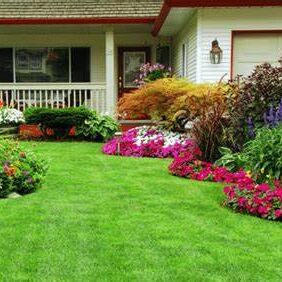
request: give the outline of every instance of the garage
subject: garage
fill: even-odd
[[[282,31],[274,31],[270,32],[233,32],[233,75],[235,76],[239,74],[242,75],[249,75],[256,65],[266,62],[270,63],[274,65],[279,65],[278,61],[282,56]]]

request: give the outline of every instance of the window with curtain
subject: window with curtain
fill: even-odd
[[[45,48],[0,48],[0,82],[39,83],[45,83],[82,82],[90,82],[90,48],[86,47],[76,47],[70,48],[66,47],[54,48],[47,47]]]

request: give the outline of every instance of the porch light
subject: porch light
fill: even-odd
[[[211,64],[220,64],[222,60],[223,53],[221,47],[220,49],[219,44],[217,40],[215,39],[216,40],[212,41],[212,48],[210,52],[210,60]]]

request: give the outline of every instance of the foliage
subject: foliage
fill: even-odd
[[[282,87],[282,67],[276,67],[266,63],[256,67],[249,77],[242,78],[238,77],[233,81],[229,83],[229,96],[232,97],[232,101],[230,109],[231,125],[231,130],[230,134],[234,137],[237,148],[234,149],[241,150],[245,142],[251,138],[253,138],[253,127],[260,127],[264,125],[265,115],[271,105],[278,105],[281,99]]]
[[[241,153],[246,160],[244,165],[249,168],[256,177],[258,181],[265,181],[275,179],[282,179],[282,125],[272,129],[268,128],[264,128],[257,130],[257,134],[255,138],[247,143]]]
[[[180,106],[175,106],[176,101],[179,97],[186,96],[190,93],[201,92],[208,90],[208,85],[198,85],[185,81],[187,80],[172,78],[166,78],[157,80],[151,83],[146,84],[142,87],[136,90],[131,93],[126,94],[119,100],[118,107],[118,111],[121,117],[125,119],[129,117],[133,117],[142,114],[146,114],[152,117],[152,119],[159,120],[172,121],[175,113],[183,106],[187,107],[183,101]]]
[[[221,150],[222,156],[216,163],[227,167],[232,170],[235,170],[243,167],[247,170],[251,172],[256,181],[260,182],[267,181],[272,181],[276,179],[282,179],[282,125],[274,128],[269,128],[265,127],[257,130],[256,133],[256,137],[245,144],[243,151],[239,153],[234,153],[229,149],[225,148]]]
[[[17,125],[24,122],[24,117],[22,112],[16,109],[3,106],[3,102],[0,101],[0,126],[15,125]]]
[[[280,102],[277,108],[275,108],[272,104],[270,107],[268,111],[264,113],[264,121],[266,126],[273,127],[277,126],[282,123],[282,97],[280,101]],[[282,93],[281,94],[282,96]]]
[[[27,109],[24,113],[27,124],[38,124],[46,137],[48,137],[47,130],[51,128],[54,132],[55,137],[66,137],[72,127],[82,125],[84,121],[90,119],[92,115],[91,111],[83,107],[79,107],[77,108],[65,108],[61,109],[41,108],[31,108]]]
[[[277,104],[280,102],[282,89],[282,67],[280,66],[276,67],[266,63],[265,64],[259,65],[255,68],[251,75],[244,79],[239,97],[239,101],[243,108],[241,109],[243,116],[244,114],[245,119],[250,116],[257,122],[261,122],[263,118],[263,115],[267,110],[271,104]]]
[[[103,150],[104,154],[114,155],[119,154],[123,156],[146,157],[155,157],[159,158],[174,157],[180,153],[186,151],[195,153],[200,151],[192,140],[188,138],[188,136],[183,134],[175,133],[156,127],[149,127],[145,126],[131,129],[126,132],[120,137],[114,138],[104,145]]]
[[[172,72],[171,68],[158,63],[154,64],[146,63],[147,64],[143,64],[140,68],[140,72],[139,77],[140,78],[136,79],[136,84],[140,86],[142,86],[146,83],[152,82],[157,80],[160,79],[165,78],[172,77]]]
[[[267,128],[267,127],[256,130],[256,137],[252,140],[246,143],[241,153],[234,153],[229,149],[225,148],[221,150],[222,156],[216,163],[220,165],[224,165],[232,170],[235,170],[242,167],[252,172],[253,177],[259,182],[267,181],[271,181],[275,179],[282,179],[282,125],[274,128]]]
[[[220,156],[219,148],[227,144],[230,141],[225,139],[225,129],[229,123],[227,112],[228,111],[225,93],[226,89],[220,85],[219,86],[212,88],[208,91],[204,93],[199,97],[193,97],[193,99],[186,100],[187,104],[191,107],[197,108],[197,113],[193,128],[192,127],[192,132],[195,137],[200,148],[203,153],[203,159],[207,161],[214,161]]]
[[[236,185],[229,186],[224,188],[224,192],[227,198],[225,204],[233,209],[233,210],[258,216],[267,219],[274,220],[278,220],[282,221],[282,186],[277,180],[274,184],[274,188],[268,184],[264,183],[260,184],[248,183],[239,183]]]
[[[34,191],[41,186],[43,178],[46,173],[47,169],[46,162],[40,159],[30,152],[24,152],[17,142],[0,139],[0,197],[5,197],[11,192],[16,192],[20,194],[25,194],[30,193]]]
[[[220,157],[215,163],[216,165],[225,167],[231,171],[236,171],[246,166],[246,156],[243,154],[237,153],[239,152],[235,153],[229,148],[225,147],[218,148],[221,155],[221,159]]]
[[[112,137],[119,129],[119,125],[117,121],[111,117],[106,115],[100,115],[98,114],[94,111],[92,111],[91,116],[81,124],[76,127],[76,136],[98,141],[103,141],[108,139]]]
[[[212,161],[219,157],[218,147],[226,145],[231,141],[226,137],[225,128],[228,124],[228,104],[227,97],[228,87],[221,84],[216,85],[206,84],[195,84],[174,78],[168,79],[162,79],[146,85],[132,93],[124,96],[119,103],[119,111],[123,117],[136,115],[139,113],[145,113],[157,120],[162,120],[167,122],[166,127],[176,129],[175,123],[177,114],[180,110],[187,113],[188,119],[194,122],[192,133],[195,137],[203,154],[203,160]]]

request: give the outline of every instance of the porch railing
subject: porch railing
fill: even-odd
[[[106,87],[104,83],[96,84],[89,83],[85,84],[80,83],[76,84],[71,83],[67,84],[26,84],[19,84],[0,84],[0,100],[6,105],[11,105],[19,110],[24,110],[29,107],[42,107],[59,108],[85,106],[101,113],[106,111]]]

